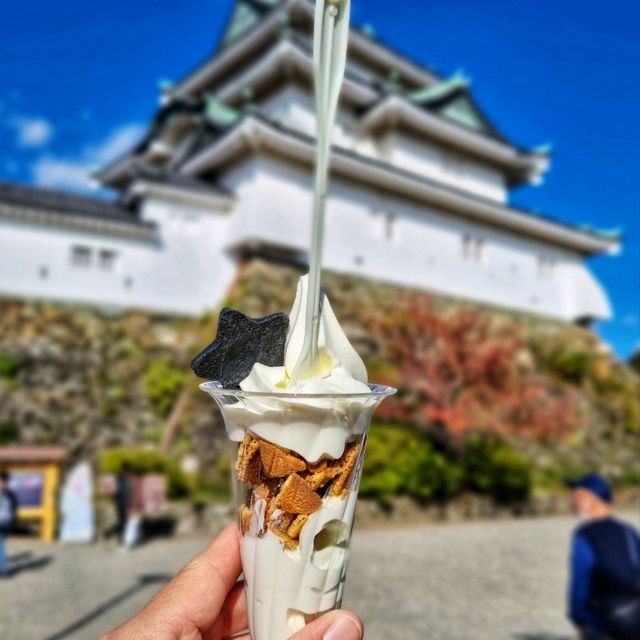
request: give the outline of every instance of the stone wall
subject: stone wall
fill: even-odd
[[[95,309],[2,300],[0,304],[0,434],[14,431],[17,425],[19,442],[25,444],[63,444],[69,448],[71,460],[81,457],[93,458],[104,448],[116,446],[134,447],[159,443],[172,407],[185,384],[192,390],[191,406],[181,419],[183,428],[176,445],[185,451],[218,452],[220,430],[213,405],[197,389],[197,382],[188,367],[192,356],[214,330],[212,317],[199,321],[178,319],[139,313],[108,314]]]
[[[372,381],[398,386],[401,392],[395,400],[382,404],[381,413],[387,419],[415,424],[420,429],[435,418],[424,408],[425,393],[415,392],[416,381],[435,374],[443,367],[467,369],[470,374],[462,377],[462,383],[488,394],[484,417],[472,401],[461,402],[456,414],[443,412],[446,425],[463,433],[469,427],[490,428],[511,441],[532,460],[542,466],[562,465],[568,473],[597,468],[615,478],[633,476],[640,482],[636,461],[640,454],[640,378],[631,368],[615,360],[609,348],[591,330],[538,316],[478,305],[365,279],[328,272],[323,275],[323,284],[338,318],[365,361]],[[253,259],[244,262],[226,303],[254,316],[290,309],[300,268]],[[502,414],[502,423],[464,424],[465,410],[484,419],[499,415],[506,405],[513,414]],[[424,357],[417,359],[408,376],[400,361],[409,352],[418,353],[424,349]],[[511,384],[483,385],[482,377],[496,376],[513,377]],[[437,341],[450,340],[450,345],[442,348],[425,334],[437,329]],[[477,369],[476,354],[485,352],[484,369]],[[463,334],[468,321],[470,334],[456,337],[453,328]],[[404,356],[395,348],[404,341]],[[457,351],[452,357],[446,350]]]
[[[194,452],[209,466],[224,448],[225,436],[212,402],[196,388],[198,381],[189,370],[190,359],[215,336],[216,312],[194,321],[141,313],[109,313],[95,309],[0,299],[0,443],[7,434],[23,443],[62,443],[70,449],[72,459],[95,456],[106,447],[158,445],[181,392],[188,395],[186,406],[176,417],[178,429],[170,450],[177,456]],[[501,435],[516,440],[520,448],[542,465],[560,461],[574,468],[597,467],[617,477],[631,470],[640,454],[640,383],[637,375],[613,359],[604,345],[590,331],[537,317],[469,305],[454,300],[358,278],[326,273],[322,279],[336,314],[368,366],[372,381],[394,383],[402,389],[396,404],[389,403],[385,419],[406,422],[423,430],[429,415],[411,386],[421,375],[408,380],[390,344],[400,336],[416,352],[425,347],[426,330],[398,311],[407,302],[425,308],[445,326],[470,309],[486,324],[485,334],[497,343],[517,336],[519,346],[502,358],[517,369],[518,381],[533,385],[543,393],[533,401],[541,406],[559,395],[569,398],[577,419],[570,430],[556,436],[509,432],[506,428]],[[290,309],[301,270],[293,266],[254,259],[242,263],[225,303],[254,316]],[[465,348],[474,350],[473,340]]]

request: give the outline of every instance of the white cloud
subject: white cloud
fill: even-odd
[[[140,123],[129,123],[114,130],[107,137],[97,144],[90,144],[83,147],[74,157],[64,156],[46,155],[38,159],[32,166],[32,171],[34,182],[41,186],[66,189],[82,192],[91,192],[96,190],[100,187],[91,176],[92,171],[110,162],[132,148],[143,135],[145,128]]]
[[[33,178],[36,184],[40,186],[67,189],[72,191],[89,192],[97,190],[97,185],[90,175],[90,168],[83,164],[52,157],[45,156],[37,161],[32,167]]]
[[[130,123],[120,127],[115,130],[105,139],[97,145],[87,147],[84,151],[95,163],[102,164],[110,162],[132,148],[140,139],[144,133],[145,129],[143,125],[138,123]]]
[[[50,122],[44,118],[19,115],[15,115],[7,120],[7,126],[15,131],[16,139],[16,143],[19,147],[28,148],[35,148],[44,146],[51,140],[55,133],[54,128]]]

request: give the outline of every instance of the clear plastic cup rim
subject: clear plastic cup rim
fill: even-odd
[[[267,392],[245,391],[237,389],[226,389],[220,382],[214,381],[199,384],[201,390],[213,396],[226,397],[231,397],[239,399],[248,398],[308,399],[360,399],[364,400],[374,398],[382,399],[397,393],[397,389],[389,386],[376,384],[367,384],[370,390],[369,393],[342,393],[338,392],[324,393],[311,393]]]

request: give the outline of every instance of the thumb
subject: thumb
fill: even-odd
[[[364,637],[363,623],[357,615],[349,611],[343,610],[336,610],[328,613],[307,625],[291,637],[290,640],[360,640]]]

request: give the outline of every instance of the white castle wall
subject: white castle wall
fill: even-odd
[[[102,304],[126,304],[139,297],[138,282],[140,267],[144,262],[144,257],[154,252],[155,248],[141,242],[54,227],[25,224],[0,220],[0,293],[4,295],[14,295],[37,298],[53,298],[74,301],[84,301]],[[88,248],[93,254],[94,258],[87,267],[73,266],[71,258],[73,246]],[[115,252],[117,256],[111,271],[98,267],[95,260],[97,253],[106,250]],[[136,264],[136,272],[131,272],[130,267]]]
[[[224,186],[236,195],[234,210],[225,213],[151,197],[142,204],[141,217],[158,225],[154,240],[150,242],[0,220],[0,295],[55,299],[191,315],[216,306],[223,299],[234,277],[235,265],[228,249],[251,240],[292,249],[304,254],[309,247],[312,182],[310,172],[271,158],[254,157],[221,178]],[[572,320],[583,317],[608,317],[611,313],[605,293],[584,264],[582,256],[516,235],[497,230],[340,180],[334,180],[328,202],[324,264],[330,269],[563,319]],[[91,264],[83,267],[72,264],[71,255],[73,246],[87,247],[92,253]],[[117,255],[111,269],[102,269],[96,257],[105,249]]]
[[[431,143],[423,139],[416,139],[407,134],[395,132],[386,135],[379,141],[358,134],[357,121],[342,110],[338,115],[334,138],[334,144],[386,162],[424,177],[478,196],[500,202],[506,202],[508,194],[504,176],[499,170]],[[302,89],[290,85],[277,93],[260,107],[271,118],[292,129],[314,136],[316,124],[314,99]]]
[[[324,263],[328,269],[365,276],[510,308],[571,320],[586,316],[609,317],[609,305],[601,288],[583,263],[581,256],[516,235],[494,229],[337,180],[333,184],[328,203]],[[293,165],[263,157],[249,162],[247,167],[229,178],[240,193],[251,191],[250,199],[242,198],[230,230],[230,240],[235,243],[257,238],[304,252],[310,242],[311,176]],[[473,253],[476,245],[482,245],[477,256]]]
[[[443,184],[482,197],[502,203],[506,202],[508,194],[503,174],[497,170],[454,152],[423,141],[411,138],[408,134],[394,132],[386,136],[384,141],[385,159],[394,165]]]
[[[224,297],[235,275],[235,262],[225,250],[228,242],[229,213],[216,211],[175,202],[165,201],[152,197],[144,202],[141,213],[143,219],[154,222],[158,225],[160,250],[162,255],[153,275],[153,296],[159,305],[162,299],[170,301],[171,307],[187,314],[196,314],[206,309],[215,308]]]
[[[288,85],[274,95],[261,105],[261,110],[270,118],[288,128],[299,131],[309,136],[316,137],[316,125],[315,102],[312,95],[293,85]],[[354,149],[359,142],[364,152],[373,155],[378,155],[375,146],[370,143],[367,147],[362,141],[357,141],[353,133],[356,121],[342,110],[337,115],[337,121],[335,126],[333,140],[334,144],[349,149]]]
[[[224,295],[235,273],[233,261],[224,251],[228,221],[227,215],[185,205],[159,201],[151,199],[144,204],[142,218],[158,223],[158,230],[154,241],[140,241],[54,227],[25,224],[0,220],[0,295],[61,300],[108,306],[146,309],[161,312],[184,314],[199,314],[203,309],[215,307]],[[74,264],[72,258],[73,247],[82,247],[90,251],[90,261],[85,267]],[[101,265],[99,256],[102,251],[111,251],[116,255],[110,270]]]

